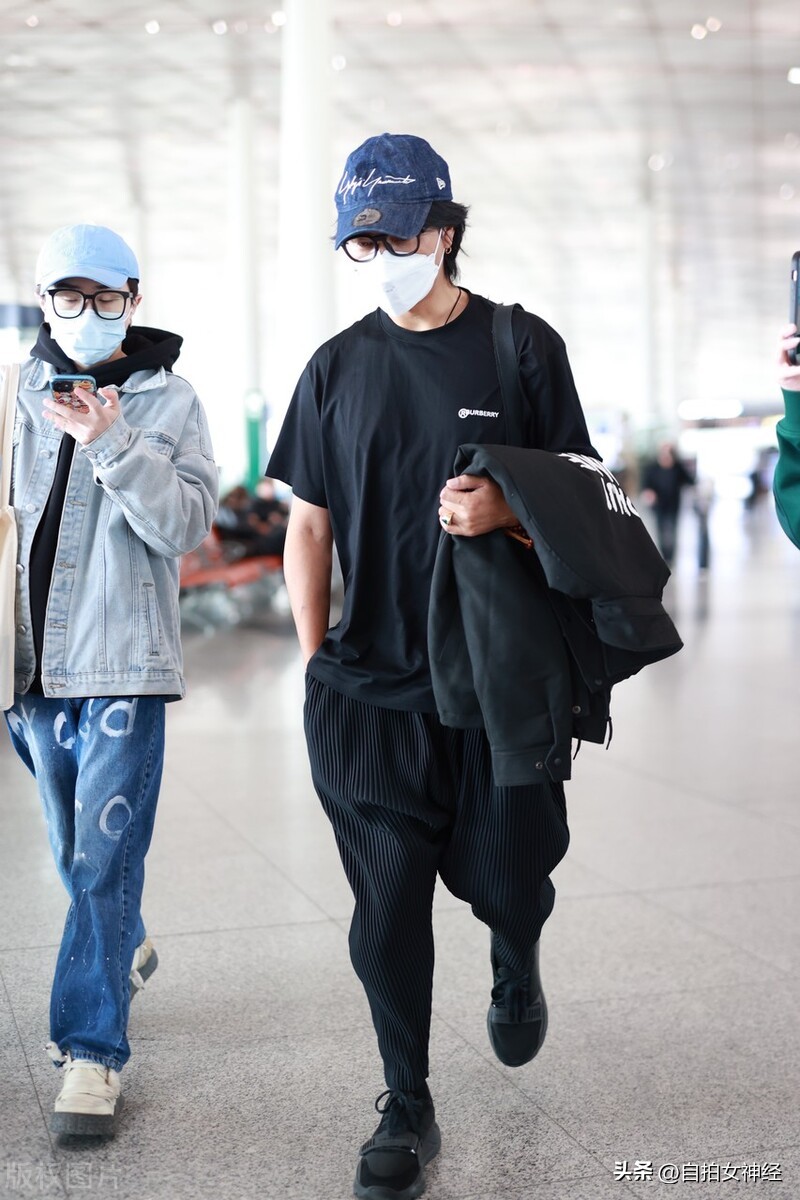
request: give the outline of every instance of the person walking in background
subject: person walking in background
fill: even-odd
[[[563,784],[543,770],[540,784],[496,787],[485,730],[446,728],[437,716],[428,658],[427,628],[431,580],[440,532],[467,539],[519,524],[497,484],[485,477],[451,476],[457,447],[464,442],[504,443],[505,420],[492,341],[494,304],[458,285],[458,260],[468,209],[453,201],[447,164],[422,137],[386,134],[368,139],[349,156],[336,195],[338,222],[335,241],[375,293],[380,307],[319,348],[299,382],[267,469],[294,489],[284,560],[286,582],[307,672],[305,726],[314,784],[332,826],[356,903],[349,936],[352,961],[369,1000],[388,1090],[375,1103],[382,1120],[359,1152],[354,1191],[365,1200],[410,1200],[424,1191],[424,1165],[438,1152],[440,1137],[428,1082],[433,962],[432,901],[437,876],[491,928],[488,1028],[493,1051],[507,1065],[520,1066],[536,1056],[546,1036],[547,1012],[538,971],[538,938],[555,900],[549,875],[566,852],[569,838]],[[526,399],[524,439],[527,446],[595,458],[563,342],[543,320],[521,313],[520,378]],[[331,565],[334,542],[346,584],[342,619],[329,629]]]
[[[800,341],[796,325],[791,324],[784,327],[781,331],[778,349],[778,378],[782,389],[785,407],[785,417],[777,424],[779,455],[773,478],[773,488],[778,518],[784,531],[794,544],[800,548],[800,363],[795,363],[789,355],[797,351]]]
[[[13,497],[19,532],[14,705],[5,713],[12,743],[38,784],[53,855],[71,900],[51,986],[49,1055],[61,1070],[62,1083],[51,1120],[52,1132],[70,1137],[113,1135],[120,1104],[120,1072],[131,1054],[126,1032],[131,998],[158,962],[140,916],[145,857],[152,833],[164,757],[165,702],[184,696],[178,610],[178,558],[201,542],[210,530],[216,505],[217,475],[203,409],[191,385],[171,372],[183,340],[174,333],[130,325],[140,300],[137,257],[119,235],[103,226],[77,225],[57,229],[43,245],[36,268],[36,290],[44,320],[30,358],[21,366],[13,463]],[[53,376],[76,373],[90,377],[74,390],[72,404],[57,403]]]
[[[659,447],[656,458],[645,465],[642,474],[641,500],[654,511],[659,549],[666,563],[672,567],[677,547],[677,533],[682,491],[694,482],[692,475],[678,456],[676,448],[671,442],[665,442]]]
[[[698,535],[697,552],[697,560],[698,570],[702,573],[707,572],[711,564],[710,517],[714,501],[714,481],[710,478],[696,479],[693,490],[692,507],[697,519],[697,531]]]

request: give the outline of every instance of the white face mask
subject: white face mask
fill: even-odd
[[[402,257],[392,255],[385,249],[379,252],[373,260],[373,279],[376,279],[380,290],[379,305],[391,315],[398,317],[409,311],[430,293],[437,277],[441,263],[436,263],[436,256],[441,240],[441,229],[434,250],[431,254],[417,253]]]
[[[93,309],[89,305],[80,317],[65,319],[51,312],[47,319],[53,338],[70,360],[87,367],[108,359],[122,343],[126,335],[126,313],[112,320],[105,320],[97,316]]]

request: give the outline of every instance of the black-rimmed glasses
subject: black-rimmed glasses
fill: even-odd
[[[77,289],[62,287],[47,289],[47,294],[51,297],[54,313],[59,317],[65,319],[75,318],[81,315],[85,309],[87,303],[91,304],[99,318],[106,320],[115,320],[124,314],[128,300],[133,298],[133,293],[128,291],[104,290],[89,294],[84,293]]]
[[[349,258],[355,262],[366,262],[375,258],[381,245],[390,254],[397,257],[409,256],[418,253],[421,237],[425,230],[424,228],[420,233],[413,237],[405,239],[383,234],[370,234],[356,235],[347,239],[342,245]]]

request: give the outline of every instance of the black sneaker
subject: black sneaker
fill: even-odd
[[[416,1093],[389,1090],[381,1094],[375,1102],[376,1111],[382,1114],[382,1118],[372,1137],[361,1146],[354,1185],[354,1195],[365,1200],[413,1200],[425,1191],[424,1166],[435,1157],[441,1147],[441,1137],[430,1092],[425,1087]]]
[[[494,975],[494,985],[492,989],[492,1002],[487,1013],[487,1025],[490,1042],[497,1058],[506,1065],[516,1067],[530,1062],[538,1053],[545,1039],[548,1019],[547,1007],[539,975],[539,942],[534,945],[530,969],[521,975],[500,964],[495,951],[495,939],[492,935],[491,959]]]

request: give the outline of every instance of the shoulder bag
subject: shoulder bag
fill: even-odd
[[[17,550],[17,528],[14,510],[10,503],[13,434],[19,373],[19,364],[4,367],[2,388],[0,392],[0,709],[9,709],[14,703],[15,610]]]

